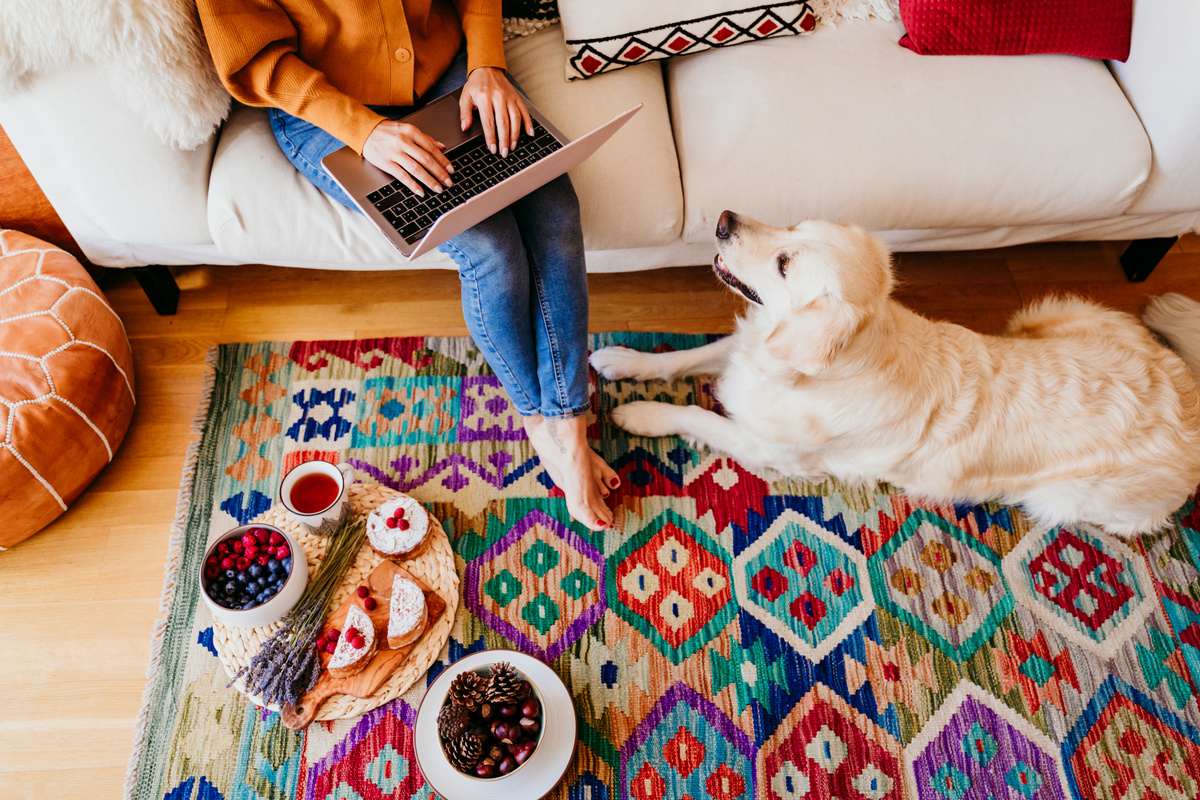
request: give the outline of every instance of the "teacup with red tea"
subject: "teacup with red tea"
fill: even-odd
[[[337,526],[345,519],[348,503],[348,489],[354,478],[354,469],[347,464],[333,464],[323,461],[308,461],[298,465],[286,474],[280,486],[280,502],[299,522],[316,532],[324,528],[331,533],[331,526]]]

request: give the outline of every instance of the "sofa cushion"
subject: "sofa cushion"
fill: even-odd
[[[899,23],[865,20],[820,29],[810,37],[776,39],[722,51],[710,51],[667,62],[668,86],[686,200],[685,242],[710,240],[719,213],[726,207],[781,226],[809,216],[856,222],[874,230],[997,227],[1106,219],[1120,215],[1135,199],[1150,170],[1150,146],[1137,117],[1103,63],[1069,56],[919,56],[896,44],[904,30]]]
[[[978,54],[1007,55],[1037,53],[1057,53],[1123,61],[1129,56],[1132,24],[1132,0],[1011,0],[1002,4],[991,0],[900,0],[899,7],[906,34],[900,41],[901,46],[925,55]]]
[[[564,44],[559,26],[512,40],[506,46],[509,69],[533,101],[567,136],[576,137],[641,101],[646,107],[591,158],[570,173],[581,201],[586,248],[592,250],[656,246],[676,240],[683,224],[682,193],[661,72],[655,63],[593,81],[571,84],[563,80]],[[366,219],[329,199],[296,171],[277,146],[264,109],[237,108],[223,129],[212,169],[208,213],[214,240],[223,252],[248,262],[283,263],[349,268],[397,268],[409,265]],[[450,266],[449,259],[436,252],[412,262],[412,266]]]

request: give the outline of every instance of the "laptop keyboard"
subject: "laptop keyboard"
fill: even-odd
[[[534,136],[530,136],[523,131],[516,147],[504,158],[490,152],[482,135],[445,154],[456,170],[452,175],[453,185],[436,195],[426,187],[424,197],[417,195],[397,180],[381,187],[366,197],[409,244],[420,240],[440,216],[551,153],[562,148],[562,144],[535,119]]]

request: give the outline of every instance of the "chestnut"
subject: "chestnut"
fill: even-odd
[[[503,717],[513,717],[518,715],[519,710],[517,704],[506,704],[499,707],[499,714]]]
[[[528,735],[532,735],[536,733],[540,727],[537,721],[528,717],[522,717],[519,723],[521,730]]]
[[[507,738],[509,725],[504,720],[497,720],[492,723],[490,731],[491,735],[498,740],[502,741]]]
[[[524,764],[525,762],[535,750],[535,744],[531,741],[526,741],[513,746],[512,757],[518,765]]]
[[[541,713],[540,705],[536,699],[528,699],[520,706],[520,712],[523,717],[535,719]]]
[[[484,762],[479,764],[475,768],[475,773],[478,778],[493,778],[496,774],[496,766],[492,764]]]
[[[507,774],[515,769],[518,765],[517,761],[512,756],[508,756],[498,764],[498,770],[501,775]]]

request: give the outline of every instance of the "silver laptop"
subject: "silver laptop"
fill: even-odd
[[[532,137],[523,130],[517,145],[504,159],[488,150],[477,114],[469,130],[461,131],[459,105],[460,89],[438,98],[402,119],[446,145],[445,155],[456,168],[451,177],[454,185],[437,195],[425,186],[425,197],[418,196],[393,177],[368,162],[347,146],[325,157],[322,163],[331,176],[403,255],[412,260],[428,252],[561,175],[588,158],[642,107],[640,103],[574,141],[568,139],[522,94],[536,130]]]

